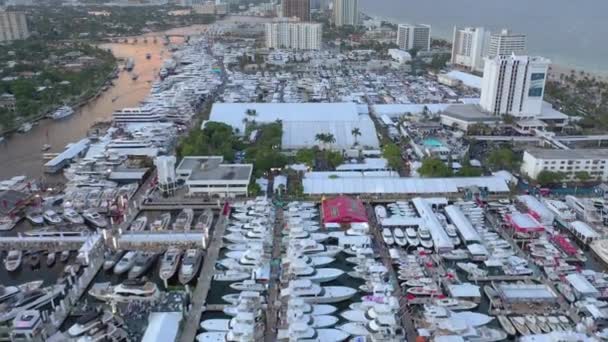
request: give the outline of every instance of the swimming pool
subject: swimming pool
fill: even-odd
[[[423,140],[423,145],[427,147],[442,147],[443,145],[443,144],[439,139],[435,138],[427,138]]]

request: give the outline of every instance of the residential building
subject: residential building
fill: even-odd
[[[513,33],[509,29],[504,29],[499,33],[495,33],[490,35],[488,47],[486,55],[490,57],[499,56],[506,56],[514,54],[517,55],[526,55],[526,35]]]
[[[608,180],[608,149],[579,149],[563,150],[541,149],[532,149],[524,152],[521,168],[521,172],[535,180],[542,171],[560,172],[571,178],[576,178],[576,172],[586,172],[593,178],[600,178],[604,181]]]
[[[454,27],[452,46],[451,64],[466,68],[473,71],[483,71],[483,58],[488,47],[490,38],[490,32],[485,30],[483,27],[467,27],[463,28],[459,27]]]
[[[310,21],[310,0],[282,0],[282,13],[283,17],[290,18],[295,17],[302,21]]]
[[[253,164],[223,164],[223,157],[219,156],[191,156],[183,158],[176,170],[177,178],[185,180],[189,195],[200,195],[226,197],[247,196],[248,194],[247,190],[251,177],[253,168]]]
[[[283,48],[305,50],[320,50],[322,45],[322,24],[320,23],[286,22],[280,22],[276,23],[265,23],[265,31],[266,47],[271,48]]]
[[[335,0],[333,4],[334,24],[339,27],[342,26],[359,26],[359,0]]]
[[[10,12],[4,11],[0,9],[0,42],[4,42],[24,39],[28,38],[30,34],[28,28],[27,21],[25,13],[21,12]]]
[[[485,59],[484,71],[482,81],[480,105],[486,111],[495,115],[511,115],[521,118],[534,118],[542,113],[545,80],[550,60],[540,57],[518,56],[512,55],[510,56],[501,56],[489,57]]]
[[[409,24],[399,24],[398,26],[396,43],[400,49],[408,51],[414,49],[418,51],[429,51],[430,49],[431,26],[427,25],[423,25],[417,24],[413,25]]]

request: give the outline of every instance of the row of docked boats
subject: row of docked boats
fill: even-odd
[[[165,251],[160,259],[158,270],[159,275],[162,280],[168,280],[178,273],[178,280],[184,285],[189,283],[193,280],[201,266],[203,258],[203,251],[199,249],[189,249],[184,252],[180,249],[172,247]],[[108,271],[112,270],[115,274],[119,275],[127,273],[129,279],[135,279],[145,275],[152,269],[160,254],[154,252],[136,251],[117,251],[115,252],[107,252],[103,266],[104,270]]]
[[[193,229],[203,231],[210,231],[214,215],[212,209],[205,209],[194,221],[194,211],[189,208],[184,208],[177,216],[174,222],[171,224],[172,218],[171,213],[167,212],[160,215],[159,217],[148,224],[148,217],[144,215],[134,220],[129,229],[132,231],[143,231],[147,227],[149,231],[164,231],[170,229],[178,231],[185,231]]]
[[[61,295],[65,289],[65,285],[55,285],[43,287],[43,281],[33,281],[17,286],[0,286],[0,324],[10,321],[16,317],[20,313],[26,310],[37,309],[47,305],[54,299]]]
[[[40,266],[43,253],[39,252],[31,252],[27,254],[20,250],[10,250],[7,254],[4,260],[4,266],[7,271],[12,272],[17,271],[25,260],[32,268],[36,268]],[[63,263],[67,262],[70,257],[71,253],[68,249],[61,252],[47,252],[46,255],[45,262],[47,267],[52,267],[58,258]]]
[[[42,211],[36,210],[32,210],[27,213],[25,217],[32,225],[43,225],[45,222],[51,225],[68,224],[81,225],[86,222],[95,228],[103,228],[107,227],[108,223],[107,219],[94,209],[89,209],[82,212],[82,214],[71,208],[65,208],[62,213],[49,209]]]

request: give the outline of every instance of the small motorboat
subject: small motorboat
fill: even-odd
[[[213,216],[213,211],[210,209],[205,209],[198,217],[194,226],[195,231],[196,230],[209,230],[211,227],[213,220],[214,214]]]
[[[518,333],[517,332],[515,328],[511,322],[506,316],[502,315],[498,315],[497,318],[501,326],[508,335],[514,336]]]
[[[60,259],[61,262],[64,263],[68,261],[71,253],[70,252],[69,250],[65,250],[61,252]]]
[[[104,217],[96,211],[91,209],[87,210],[83,214],[84,219],[92,225],[97,228],[103,228],[107,227],[108,223],[105,217]]]
[[[124,273],[128,271],[132,268],[139,253],[134,251],[128,251],[118,262],[114,267],[114,273],[119,275]]]
[[[159,275],[162,280],[167,280],[174,276],[178,268],[179,263],[183,252],[179,248],[171,247],[165,252],[161,261],[159,271]]]
[[[23,254],[21,250],[11,250],[8,254],[4,261],[4,265],[7,271],[12,272],[18,269],[20,266],[22,262],[22,258]]]
[[[63,218],[67,221],[73,224],[83,224],[84,222],[84,218],[75,210],[71,208],[68,208],[63,211]]]
[[[51,145],[49,144],[44,144],[41,149],[43,151],[47,151],[51,149]]]
[[[251,276],[249,273],[245,272],[230,270],[228,270],[223,272],[217,273],[213,275],[213,280],[215,281],[226,282],[230,282],[241,281],[250,278]]]
[[[57,224],[62,223],[62,219],[61,218],[55,211],[51,210],[47,210],[43,213],[43,217],[45,221],[46,221],[50,224]]]
[[[524,318],[526,325],[533,334],[542,334],[542,330],[540,329],[536,323],[536,317],[533,315],[525,315]]]
[[[510,317],[510,320],[515,329],[523,336],[531,334],[530,333],[530,331],[526,324],[525,319],[524,317],[518,316],[512,316],[514,317]]]
[[[56,260],[56,252],[50,252],[47,254],[46,263],[47,267],[49,267],[53,266]]]
[[[191,228],[194,214],[193,210],[189,208],[184,208],[180,213],[173,224],[173,230],[190,230]]]
[[[146,216],[142,216],[138,218],[130,225],[130,230],[133,231],[143,231],[145,228],[147,224],[147,220],[148,220]]]
[[[44,224],[44,219],[43,215],[39,212],[37,211],[33,211],[26,214],[26,218],[31,224],[36,225],[40,225]]]
[[[167,229],[170,223],[171,219],[171,214],[169,213],[164,213],[157,219],[153,221],[150,225],[150,231],[162,231]]]

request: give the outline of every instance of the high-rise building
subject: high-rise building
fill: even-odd
[[[526,34],[516,34],[504,28],[500,33],[495,33],[491,34],[486,55],[490,57],[499,56],[508,56],[513,54],[518,55],[526,55]]]
[[[310,21],[310,0],[282,0],[282,16],[288,18],[296,17],[301,21]]]
[[[7,12],[0,9],[0,42],[10,41],[24,39],[28,38],[30,34],[28,29],[26,15],[22,12]]]
[[[485,58],[480,104],[482,109],[495,115],[502,115],[507,114],[519,117],[533,117],[541,114],[545,83],[548,67],[550,62],[547,58],[510,55],[512,56],[498,56]]]
[[[399,48],[400,49],[408,51],[414,49],[421,51],[430,51],[430,37],[431,27],[428,25],[421,25],[399,24],[397,32],[397,38],[396,42]]]
[[[271,48],[281,48],[307,50],[317,50],[321,49],[322,33],[322,23],[287,22],[280,22],[276,23],[265,23],[265,31],[266,47]]]
[[[333,6],[334,22],[336,26],[355,26],[359,25],[359,0],[334,0]]]
[[[483,71],[483,60],[489,44],[490,32],[485,30],[483,27],[465,27],[467,28],[454,27],[452,47],[451,63],[458,66],[464,67],[473,71]]]

